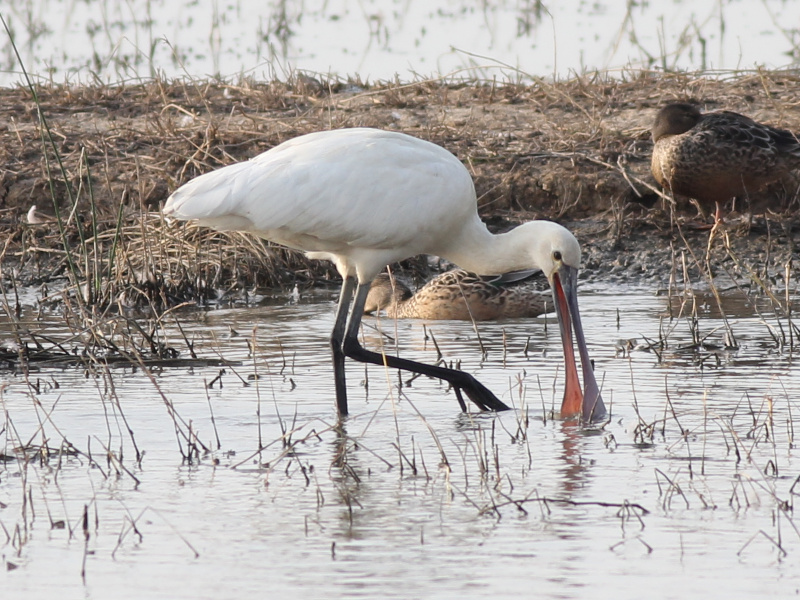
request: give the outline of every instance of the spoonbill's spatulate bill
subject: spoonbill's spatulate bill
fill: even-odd
[[[344,278],[331,340],[337,405],[340,416],[348,413],[344,358],[401,369],[445,380],[453,386],[463,410],[462,390],[481,410],[504,410],[509,408],[469,373],[367,351],[358,342],[358,332],[371,281],[386,265],[422,253],[438,255],[471,272],[487,275],[541,268],[551,284],[564,348],[566,381],[562,415],[594,422],[606,418],[606,411],[592,368],[585,342],[577,302],[577,272],[582,254],[574,236],[560,225],[546,221],[529,221],[502,235],[491,234],[478,216],[476,194],[469,172],[455,156],[439,146],[401,133],[361,128],[312,133],[289,140],[252,159],[199,176],[176,190],[169,198],[163,210],[168,217],[195,221],[216,229],[248,232],[281,245],[308,252],[309,257],[333,261]],[[585,393],[581,391],[572,342],[573,327],[581,359]]]

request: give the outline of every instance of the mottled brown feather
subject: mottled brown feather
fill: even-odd
[[[657,115],[652,130],[654,145],[651,167],[655,179],[667,190],[693,198],[702,204],[709,206],[756,192],[765,186],[786,177],[788,173],[800,167],[800,143],[793,133],[756,122],[738,113],[721,111],[702,114],[693,104],[675,103],[663,107]]]
[[[483,280],[459,268],[439,275],[428,282],[414,294],[405,284],[383,273],[373,281],[364,309],[365,313],[379,312],[384,309],[390,318],[415,318],[433,320],[447,319],[484,321],[506,318],[535,317],[546,312],[551,305],[547,294],[526,286],[504,287]]]

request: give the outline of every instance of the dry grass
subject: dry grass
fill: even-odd
[[[710,108],[729,108],[780,126],[800,130],[799,102],[800,80],[794,73],[761,71],[708,76],[638,72],[616,78],[598,74],[555,83],[517,85],[492,82],[450,83],[440,80],[366,87],[357,83],[324,82],[305,77],[286,83],[188,81],[90,87],[37,87],[38,105],[27,88],[6,89],[0,101],[0,164],[4,165],[0,182],[0,229],[4,234],[4,276],[28,284],[70,273],[73,285],[89,280],[90,301],[164,305],[187,299],[202,300],[233,288],[314,283],[334,276],[328,266],[307,262],[303,257],[248,238],[166,226],[156,213],[170,191],[196,175],[252,156],[294,136],[321,129],[366,126],[400,130],[444,145],[467,164],[475,179],[482,214],[495,228],[533,217],[600,222],[603,235],[618,240],[643,226],[662,232],[671,223],[649,174],[649,126],[655,108],[667,101],[690,98]],[[58,212],[65,231],[52,222],[30,227],[23,218],[33,204],[46,216]],[[794,208],[792,192],[777,200],[773,190],[769,198],[773,209]],[[678,211],[695,212],[687,203],[678,203]],[[50,130],[42,128],[41,112]]]

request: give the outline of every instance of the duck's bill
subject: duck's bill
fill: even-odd
[[[577,294],[577,269],[564,265],[553,276],[551,282],[564,352],[566,377],[565,392],[561,410],[562,418],[579,417],[585,423],[595,423],[607,419],[607,412],[594,374],[585,340],[578,307]],[[580,356],[584,386],[582,392],[577,370],[572,335],[573,328]]]

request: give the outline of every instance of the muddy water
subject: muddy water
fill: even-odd
[[[434,338],[446,360],[458,361],[518,410],[500,414],[462,415],[452,393],[436,382],[420,378],[396,391],[397,375],[377,367],[348,366],[352,414],[341,431],[334,430],[332,379],[326,346],[334,305],[325,297],[290,305],[182,313],[180,322],[199,355],[237,361],[211,389],[204,385],[219,375],[219,367],[167,369],[148,375],[120,367],[98,378],[73,368],[34,373],[38,394],[19,376],[4,371],[2,452],[14,458],[0,464],[0,555],[10,569],[0,570],[2,598],[239,598],[251,596],[322,598],[480,598],[518,595],[551,598],[641,597],[643,590],[656,590],[661,598],[787,596],[798,593],[800,537],[792,520],[793,482],[800,473],[790,420],[800,413],[800,381],[792,354],[777,347],[761,320],[739,302],[723,305],[740,349],[725,349],[720,315],[700,315],[700,332],[707,346],[694,349],[687,319],[668,320],[668,300],[646,290],[605,290],[583,293],[582,306],[591,351],[614,417],[601,432],[587,432],[548,416],[562,388],[557,326],[547,318],[479,324],[480,341],[469,323],[365,320],[364,339],[372,347],[397,345],[402,356],[434,361]],[[81,454],[26,462],[14,449],[20,441],[59,449],[67,439]],[[175,431],[190,433],[211,450],[185,462],[186,444]],[[655,352],[642,349],[662,331],[668,346]],[[182,346],[175,324],[168,325],[168,344]],[[139,467],[132,439],[143,456]]]

